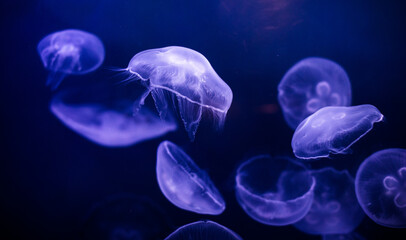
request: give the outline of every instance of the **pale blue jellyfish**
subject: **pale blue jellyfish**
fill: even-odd
[[[126,70],[131,74],[130,80],[134,79],[139,80],[148,87],[148,91],[139,100],[136,104],[142,105],[145,98],[151,93],[161,117],[164,118],[173,105],[176,109],[176,105],[191,140],[193,140],[200,121],[204,114],[209,114],[213,118],[213,122],[220,128],[223,124],[224,120],[232,101],[233,95],[229,86],[219,77],[205,57],[198,52],[184,47],[171,46],[163,48],[147,50],[136,54],[131,60]]]
[[[169,141],[163,141],[159,146],[157,150],[157,158],[156,173],[159,186],[162,192],[169,201],[179,208],[201,214],[219,215],[225,210],[225,203],[221,195],[207,174],[207,173],[200,169],[194,162],[181,148]]]
[[[110,107],[99,103],[72,103],[68,101],[70,92],[64,92],[55,95],[51,102],[50,107],[51,112],[64,124],[69,128],[91,141],[97,144],[108,147],[123,147],[132,145],[140,142],[159,137],[171,131],[176,130],[177,126],[175,121],[166,120],[166,121],[160,119],[157,113],[152,112],[146,107],[141,108],[137,113],[133,115],[132,110],[132,102],[128,101],[122,101],[114,107]]]
[[[406,228],[406,149],[384,149],[373,154],[363,161],[357,172],[355,183],[356,194],[359,202],[364,211],[372,220],[381,225],[394,228]]]
[[[85,74],[96,70],[103,62],[105,54],[104,47],[100,39],[96,36],[90,33],[81,30],[70,29],[66,30],[60,31],[48,35],[39,42],[37,49],[45,68],[51,72],[48,77],[47,84],[51,86],[53,89],[57,88],[65,76],[70,74],[75,75]]]
[[[85,216],[83,223],[80,229],[79,239],[84,240],[162,240],[167,234],[170,229],[170,220],[162,208],[151,199],[130,194],[121,194],[110,197],[103,201],[96,203]]]
[[[187,224],[179,228],[168,236],[165,240],[243,240],[240,236],[231,230],[215,222],[211,221],[200,221],[188,224]]]
[[[321,108],[328,106],[349,106],[351,103],[351,87],[349,79],[344,69],[336,63],[330,60],[322,58],[313,57],[303,59],[290,68],[281,81],[278,86],[278,99],[280,104],[286,121],[293,130],[299,125],[301,121]]]
[[[383,116],[376,107],[367,104],[358,106],[344,107],[325,107],[319,110],[302,121],[294,133],[291,144],[295,156],[302,159],[315,159],[329,156],[331,152],[335,154],[342,153],[346,153],[349,148],[373,128],[373,124],[383,120]]]
[[[316,185],[314,191],[314,199],[312,204],[310,210],[305,217],[293,225],[298,229],[309,234],[323,235],[334,234],[345,234],[350,233],[360,224],[364,217],[364,214],[356,199],[353,179],[346,170],[338,171],[330,167],[313,171],[312,174],[316,180]]]
[[[279,226],[291,224],[298,221],[307,214],[312,203],[313,197],[313,191],[315,184],[315,180],[303,166],[288,159],[280,157],[272,158],[266,155],[262,155],[250,159],[239,166],[236,175],[236,196],[240,205],[248,215],[257,221],[268,225]]]

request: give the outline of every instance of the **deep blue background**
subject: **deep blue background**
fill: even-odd
[[[403,1],[326,0],[256,0],[176,1],[82,0],[59,1],[49,0],[3,1],[1,5],[1,148],[1,200],[2,234],[10,236],[2,239],[76,239],[85,215],[94,204],[112,195],[125,192],[145,196],[153,200],[165,210],[172,227],[164,232],[165,236],[179,226],[202,219],[210,219],[233,229],[245,239],[319,239],[318,236],[305,235],[291,226],[273,227],[260,224],[249,218],[237,204],[233,192],[233,173],[240,162],[255,154],[291,155],[290,141],[293,133],[285,123],[281,112],[277,105],[277,85],[285,72],[296,62],[305,57],[318,56],[331,59],[342,65],[349,75],[353,90],[353,105],[372,103],[385,115],[385,122],[377,125],[374,130],[354,145],[352,154],[324,160],[312,164],[313,169],[333,165],[340,169],[346,168],[354,176],[361,161],[374,152],[389,147],[406,148],[406,16]],[[195,142],[190,143],[182,129],[165,137],[183,147],[210,176],[224,196],[227,203],[227,210],[221,216],[203,216],[178,209],[165,199],[158,187],[155,176],[155,155],[157,146],[164,138],[158,139],[127,148],[117,149],[104,148],[91,143],[65,127],[50,113],[48,106],[53,93],[44,85],[47,75],[36,52],[36,45],[46,34],[68,28],[77,28],[91,32],[100,37],[106,48],[105,66],[126,67],[133,54],[147,49],[175,45],[192,48],[206,56],[214,68],[233,90],[234,96],[223,133],[214,133],[204,123],[198,130]],[[368,239],[403,239],[398,235],[406,230],[384,228],[366,218],[357,230]],[[102,69],[86,76],[66,78],[61,88],[83,81],[97,82],[107,71]]]

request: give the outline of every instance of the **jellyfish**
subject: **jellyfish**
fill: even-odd
[[[302,121],[295,131],[291,143],[293,151],[296,157],[308,160],[327,157],[332,153],[337,154],[343,154],[347,153],[350,147],[372,129],[374,123],[379,122],[383,120],[383,116],[376,107],[366,104],[364,105],[345,107],[325,107],[319,110]]]
[[[132,194],[124,193],[115,195],[94,204],[92,208],[86,213],[82,221],[79,231],[79,239],[84,240],[93,240],[95,239],[102,240],[162,240],[170,229],[170,220],[164,210],[156,203],[149,198]]]
[[[168,141],[163,141],[159,146],[157,150],[157,160],[156,173],[159,186],[162,192],[169,201],[179,208],[201,214],[219,215],[225,210],[225,203],[221,195],[209,177],[207,173],[200,169],[193,161],[183,150],[173,143]]]
[[[318,170],[311,171],[316,180],[316,185],[314,191],[314,198],[310,210],[304,218],[294,224],[296,228],[306,233],[319,235],[340,234],[346,234],[350,233],[360,224],[364,217],[364,214],[356,199],[353,179],[346,170],[340,171],[339,171],[329,167]]]
[[[377,152],[365,159],[360,166],[356,174],[355,187],[357,198],[362,208],[369,217],[378,224],[388,227],[395,228],[406,228],[406,149],[386,149]]]
[[[52,89],[56,89],[62,81],[66,75],[82,75],[96,70],[103,62],[105,54],[104,47],[100,39],[96,36],[90,33],[81,30],[67,29],[68,30],[59,31],[48,35],[41,40],[37,46],[37,50],[41,58],[44,67],[50,71],[47,82],[46,84],[51,86]]]
[[[176,130],[177,126],[175,121],[170,121],[169,119],[165,121],[159,118],[158,114],[150,110],[145,106],[133,116],[132,110],[132,102],[128,100],[116,100],[113,105],[109,106],[103,102],[89,103],[82,102],[78,103],[69,99],[76,97],[76,93],[72,93],[72,91],[65,91],[54,96],[51,102],[50,107],[51,112],[64,124],[69,128],[89,140],[99,145],[107,147],[124,147],[136,144],[140,142],[159,137],[171,131]]]
[[[223,124],[228,110],[231,104],[233,95],[229,86],[219,77],[205,57],[196,51],[182,47],[172,46],[156,49],[146,50],[135,55],[131,60],[126,70],[132,75],[128,78],[132,81],[135,79],[146,85],[148,89],[145,93],[135,104],[142,105],[146,97],[151,93],[161,117],[164,118],[170,109],[176,109],[176,101],[179,114],[192,141],[204,113],[212,117],[213,124],[219,128],[221,128]]]
[[[243,209],[250,217],[259,222],[267,225],[280,226],[291,224],[298,221],[307,214],[312,203],[313,197],[313,191],[315,184],[314,178],[310,175],[309,171],[300,164],[286,158],[280,157],[272,158],[266,155],[262,155],[250,159],[239,166],[236,175],[236,195],[238,202]]]
[[[278,86],[278,99],[282,109],[285,120],[290,127],[294,129],[307,117],[315,112],[319,109],[328,106],[349,106],[351,103],[351,87],[349,79],[344,69],[336,63],[327,59],[314,57],[310,57],[300,61],[288,70],[281,81]]]
[[[231,230],[215,222],[211,221],[200,221],[187,224],[179,228],[168,236],[165,240],[184,240],[188,239],[199,240],[213,240],[217,239],[226,240],[243,240],[240,236]]]

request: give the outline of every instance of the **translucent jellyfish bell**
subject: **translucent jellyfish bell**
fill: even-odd
[[[388,227],[397,228],[406,228],[406,149],[386,149],[377,152],[365,159],[360,166],[357,172],[355,184],[356,195],[361,206],[367,215],[378,224]]]
[[[118,101],[115,106],[109,106],[99,103],[71,103],[69,99],[77,96],[68,91],[55,95],[51,102],[50,107],[51,112],[63,123],[71,129],[89,140],[97,144],[108,147],[123,147],[132,145],[140,142],[159,137],[171,131],[176,130],[177,126],[175,121],[164,121],[159,118],[158,114],[151,111],[145,106],[133,116],[132,109],[132,102],[128,101]]]
[[[333,234],[344,234],[351,233],[361,222],[363,220],[364,214],[356,199],[353,179],[346,170],[342,171],[338,171],[330,167],[313,171],[312,174],[316,180],[316,185],[314,191],[314,199],[312,204],[310,210],[304,218],[294,224],[295,227],[304,232],[310,234],[322,235]]]
[[[48,75],[47,85],[51,86],[53,89],[57,88],[65,76],[69,74],[78,75],[89,73],[97,69],[103,62],[105,54],[104,47],[100,39],[96,36],[90,33],[81,30],[70,29],[66,30],[60,31],[48,35],[39,42],[37,49],[45,68],[52,72]]]
[[[168,141],[163,141],[159,146],[157,152],[157,163],[156,170],[158,183],[162,192],[168,200],[179,208],[197,213],[216,215],[221,214],[225,208],[225,202],[217,189],[207,174],[207,173],[200,169],[184,151],[176,145]]]
[[[168,111],[172,103],[177,102],[177,108],[190,138],[193,140],[200,121],[204,112],[211,114],[214,122],[217,126],[222,127],[226,114],[231,104],[233,95],[229,86],[219,77],[205,57],[196,51],[182,47],[172,46],[163,48],[147,50],[136,54],[131,60],[126,70],[130,72],[137,79],[143,81],[149,89],[138,103],[143,104],[145,97],[151,92],[160,115],[164,118]]]
[[[315,159],[324,157],[328,157],[332,153],[344,153],[356,142],[373,128],[373,124],[383,120],[383,116],[376,107],[367,104],[358,106],[344,107],[325,107],[319,110],[302,121],[294,133],[291,144],[295,156],[302,159]]]
[[[188,224],[187,224],[179,228],[174,232],[169,235],[165,240],[184,240],[188,239],[199,240],[243,240],[240,236],[231,230],[215,222],[211,221],[200,221]]]
[[[349,106],[351,103],[351,87],[349,79],[344,69],[336,63],[330,60],[322,58],[312,57],[301,60],[288,70],[281,81],[278,86],[278,99],[280,104],[286,121],[291,128],[295,129],[301,121],[322,107],[331,106]]]
[[[310,208],[313,198],[313,191],[315,184],[314,178],[312,178],[308,170],[301,165],[285,158],[272,158],[265,155],[255,157],[241,164],[237,171],[236,180],[236,196],[240,205],[250,217],[257,221],[268,225],[279,226],[291,224],[299,220],[306,215]]]

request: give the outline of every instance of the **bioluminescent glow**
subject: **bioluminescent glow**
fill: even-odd
[[[379,224],[387,227],[398,228],[406,228],[406,149],[384,149],[373,154],[364,160],[356,173],[355,188],[358,200],[365,213],[374,221]]]
[[[223,125],[228,110],[231,104],[233,96],[231,89],[217,74],[204,56],[196,51],[182,47],[173,46],[163,48],[147,50],[136,54],[131,60],[126,70],[131,74],[130,80],[136,79],[142,81],[149,89],[138,102],[142,105],[146,97],[151,93],[161,117],[164,118],[171,108],[171,105],[177,103],[177,108],[191,140],[193,140],[203,113],[210,113],[217,128]]]
[[[123,147],[132,145],[140,142],[159,137],[171,131],[176,130],[177,126],[174,121],[165,121],[160,119],[157,113],[152,112],[146,107],[141,108],[134,116],[132,113],[132,102],[120,102],[121,107],[111,108],[99,103],[88,103],[74,104],[70,103],[65,99],[69,97],[69,92],[63,92],[63,93],[55,95],[51,102],[50,107],[51,112],[63,123],[69,128],[91,141],[102,146],[113,147]]]
[[[221,195],[207,174],[207,173],[200,169],[194,162],[181,148],[169,141],[163,141],[159,146],[157,150],[157,158],[156,173],[159,186],[162,192],[168,200],[179,208],[197,213],[216,215],[221,214],[225,208],[225,203]]]
[[[328,157],[332,153],[346,153],[350,146],[356,142],[373,128],[373,124],[383,120],[383,116],[376,107],[366,104],[364,105],[345,107],[325,107],[319,110],[302,121],[294,133],[291,144],[295,156],[302,159],[315,159],[324,157]]]
[[[301,60],[288,70],[281,81],[278,86],[278,99],[280,104],[286,121],[293,130],[307,117],[321,108],[328,106],[349,106],[351,103],[351,87],[349,79],[344,69],[336,63],[330,60],[322,58],[311,57]]]
[[[243,239],[231,230],[215,222],[211,221],[199,221],[193,223],[187,224],[179,228],[168,236],[165,240],[184,240],[188,239],[199,240],[241,240]]]
[[[356,199],[353,179],[346,170],[338,171],[330,167],[323,169],[312,171],[312,175],[316,178],[316,185],[314,191],[314,199],[309,212],[307,214],[303,219],[294,224],[295,227],[304,232],[310,234],[324,235],[329,234],[345,234],[350,233],[360,224],[364,217],[364,214]]]
[[[53,89],[57,88],[65,76],[70,74],[77,75],[89,73],[97,69],[103,62],[105,55],[104,47],[100,39],[96,36],[90,33],[81,30],[70,29],[66,30],[60,31],[48,35],[39,42],[37,49],[45,68],[51,72],[48,77],[47,84],[51,86]]]
[[[240,205],[250,217],[257,221],[268,225],[279,226],[291,224],[299,220],[306,215],[310,208],[313,198],[313,191],[315,184],[315,180],[303,166],[286,158],[279,157],[275,158],[265,155],[255,157],[241,164],[237,171],[236,180],[236,196]]]

